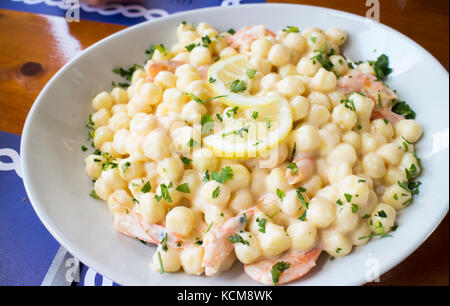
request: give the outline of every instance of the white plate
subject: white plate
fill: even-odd
[[[94,94],[111,87],[111,80],[118,80],[112,72],[112,68],[144,62],[145,50],[149,45],[163,42],[167,46],[176,42],[175,26],[182,21],[210,23],[220,30],[237,29],[245,25],[262,24],[275,31],[292,24],[302,29],[313,26],[322,28],[337,27],[347,30],[350,38],[342,53],[355,60],[372,59],[383,53],[388,55],[394,70],[387,81],[413,108],[426,133],[416,148],[424,163],[421,191],[411,206],[399,213],[399,226],[393,237],[375,240],[364,246],[355,248],[349,256],[332,261],[322,254],[317,268],[294,285],[358,285],[366,282],[366,274],[378,270],[384,273],[399,263],[420,246],[438,225],[448,210],[449,158],[449,100],[448,73],[430,54],[410,39],[390,28],[355,15],[323,8],[297,5],[265,4],[195,10],[140,24],[117,33],[93,45],[58,71],[42,91],[31,109],[24,128],[21,147],[25,187],[36,212],[51,234],[75,256],[94,270],[123,285],[147,284],[152,285],[256,285],[253,281],[242,272],[242,266],[236,263],[232,270],[214,278],[194,277],[181,273],[160,275],[148,268],[154,248],[145,246],[135,239],[128,238],[115,232],[112,227],[112,218],[104,202],[94,200],[88,196],[92,184],[84,172],[84,154],[79,148],[86,143],[87,130],[85,126],[88,116],[92,112],[90,100]]]

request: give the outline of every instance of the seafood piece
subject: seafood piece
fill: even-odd
[[[258,25],[254,26],[248,26],[244,27],[239,30],[233,35],[226,38],[227,43],[232,47],[236,49],[240,52],[249,51],[251,46],[252,42],[258,39],[269,35],[275,37],[275,34],[271,31],[267,29],[264,25]]]
[[[295,170],[290,168],[286,169],[286,177],[289,184],[293,185],[301,182],[309,178],[314,174],[315,168],[315,160],[313,156],[309,155],[305,155],[301,156],[297,156],[293,163],[295,163],[297,167]]]
[[[277,284],[284,284],[300,278],[311,270],[316,264],[316,262],[322,250],[316,248],[306,252],[302,252],[291,250],[280,257],[276,259],[264,259],[254,263],[244,265],[245,273],[254,280],[266,285]],[[284,267],[280,270],[278,270],[279,279],[277,280],[276,272],[277,268],[273,267],[279,263],[283,263]]]
[[[166,242],[168,246],[173,247],[178,247],[183,241],[176,235],[168,232],[164,226],[156,224],[145,224],[142,220],[142,218],[140,214],[136,212],[134,212],[127,214],[114,214],[114,226],[115,230],[127,236],[151,243],[157,244],[161,244],[167,233],[167,238]]]
[[[386,107],[391,106],[391,101],[399,97],[390,89],[381,82],[377,80],[375,76],[369,74],[363,73],[357,70],[352,69],[344,76],[338,80],[338,87],[345,91],[347,93],[356,92],[360,92],[364,94],[371,99],[377,104],[381,103],[382,107]]]
[[[185,62],[174,60],[148,60],[145,66],[145,70],[148,76],[147,81],[153,82],[157,74],[162,71],[168,71],[173,72],[180,66],[184,64],[185,64]]]
[[[338,87],[347,93],[359,92],[370,98],[374,103],[376,107],[373,110],[371,118],[372,120],[377,119],[387,119],[393,124],[404,118],[404,117],[391,111],[392,107],[392,100],[398,99],[398,96],[390,89],[381,82],[377,80],[375,76],[352,69],[344,76],[338,80]]]
[[[371,120],[382,119],[386,119],[392,124],[394,124],[403,119],[406,118],[402,115],[397,114],[386,108],[374,108],[372,112],[371,119]]]
[[[253,216],[256,208],[251,208],[229,219],[222,224],[215,227],[213,226],[205,235],[203,241],[204,253],[202,267],[205,267],[205,276],[211,276],[217,273],[222,263],[227,256],[233,249],[233,244],[228,239],[228,237],[244,229],[247,223],[249,218]]]

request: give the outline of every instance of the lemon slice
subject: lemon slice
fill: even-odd
[[[244,108],[265,105],[273,102],[275,98],[271,97],[257,96],[251,96],[249,91],[250,91],[252,80],[251,78],[254,71],[250,64],[246,55],[236,55],[223,60],[221,60],[211,66],[208,71],[208,80],[215,80],[210,84],[217,96],[226,96],[221,100],[226,104],[232,106],[238,106]]]
[[[215,156],[230,158],[249,158],[263,155],[283,141],[288,135],[292,128],[292,117],[289,105],[285,99],[279,98],[275,98],[272,103],[261,106],[254,106],[243,110],[239,110],[236,115],[227,119],[225,115],[221,125],[214,128],[214,134],[207,136],[203,138],[203,143],[214,152]]]

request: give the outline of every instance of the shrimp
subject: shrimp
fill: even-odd
[[[228,239],[229,236],[244,229],[247,223],[248,219],[252,217],[255,211],[255,208],[251,208],[242,213],[241,213],[234,217],[229,219],[222,224],[211,228],[205,235],[203,241],[204,254],[202,264],[205,269],[205,276],[211,276],[217,273],[223,261],[230,253],[233,249],[233,244]]]
[[[314,158],[310,155],[305,155],[301,156],[297,156],[293,162],[297,165],[297,169],[292,169],[290,168],[286,169],[286,177],[289,184],[293,185],[307,179],[313,175],[315,170],[315,165]]]
[[[168,71],[173,72],[180,66],[184,64],[185,64],[185,62],[174,60],[148,60],[145,66],[145,70],[148,76],[147,75],[147,80],[151,82],[153,82],[157,74],[162,71]]]
[[[316,262],[321,252],[317,247],[307,252],[303,252],[292,250],[289,251],[279,258],[264,259],[255,263],[243,265],[246,274],[256,281],[266,285],[277,284],[284,284],[300,278],[311,270],[316,264]],[[280,263],[281,262],[287,263],[290,267],[281,272],[278,283],[273,277],[271,272],[275,264]]]
[[[132,212],[128,214],[114,214],[114,228],[119,232],[130,237],[136,238],[140,240],[155,244],[161,244],[163,240],[167,233],[167,245],[171,247],[179,247],[182,241],[178,236],[172,233],[168,233],[164,226],[156,224],[144,224],[142,221],[142,216],[136,212]]]
[[[210,65],[201,65],[203,66],[199,66],[198,69],[197,69],[200,75],[202,80],[206,80],[207,78],[207,76]]]
[[[361,92],[371,99],[377,107],[374,108],[371,118],[373,120],[383,118],[388,120],[393,124],[404,118],[404,117],[391,111],[393,99],[397,99],[398,97],[392,90],[385,86],[382,82],[378,81],[376,77],[372,75],[363,73],[353,69],[347,74],[338,80],[338,87],[347,93],[356,92]]]
[[[233,35],[226,38],[227,43],[232,47],[236,49],[240,52],[249,51],[251,46],[252,42],[258,39],[269,35],[275,37],[275,34],[271,31],[267,29],[264,25],[258,25],[254,26],[248,26],[244,27],[239,30]]]

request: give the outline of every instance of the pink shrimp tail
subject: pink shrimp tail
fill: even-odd
[[[241,52],[245,51],[249,51],[252,43],[256,40],[265,36],[271,36],[275,37],[275,34],[271,31],[267,29],[264,25],[257,25],[255,26],[248,26],[244,27],[239,30],[233,35],[226,38],[227,43],[232,47],[236,49]]]
[[[175,60],[165,60],[167,61],[159,60],[150,60],[146,63],[145,68],[145,70],[148,76],[147,81],[153,82],[155,77],[159,72],[164,71],[175,72],[176,68],[186,63],[181,61]]]
[[[404,119],[404,116],[397,114],[388,109],[384,108],[380,109],[378,108],[376,108],[372,111],[371,120],[381,119],[385,119],[389,121],[392,125],[394,125],[399,121]]]
[[[242,213],[241,213],[234,217],[229,219],[219,226],[211,228],[209,232],[205,235],[203,240],[204,254],[202,264],[205,269],[205,273],[207,276],[211,276],[217,273],[223,261],[230,253],[233,249],[233,244],[228,239],[228,237],[239,231],[244,229],[247,223],[248,219],[252,217],[255,211],[255,208],[251,208]]]
[[[292,250],[277,259],[264,259],[252,264],[246,264],[244,267],[246,274],[256,281],[266,285],[272,285],[274,282],[271,271],[274,265],[279,262],[284,262],[290,264],[289,268],[282,272],[277,283],[275,284],[285,284],[301,277],[308,273],[311,269],[315,267],[318,258],[322,250],[316,248],[306,252],[301,252]]]
[[[171,247],[177,247],[182,241],[178,236],[172,233],[168,233],[164,226],[156,224],[144,224],[141,217],[138,213],[133,212],[129,214],[114,214],[114,226],[115,230],[127,236],[141,240],[147,242],[154,244],[161,244],[162,240],[167,232],[167,245]]]

